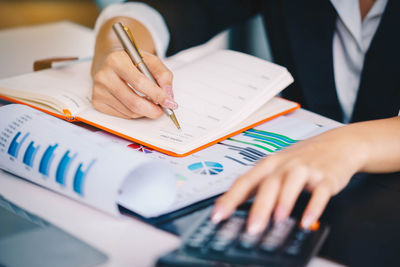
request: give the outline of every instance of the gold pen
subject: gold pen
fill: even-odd
[[[143,60],[143,58],[138,49],[133,38],[133,36],[128,27],[124,26],[120,22],[116,22],[112,27],[117,36],[133,63],[144,75],[157,84],[157,83],[153,76],[147,67]],[[170,118],[178,129],[181,129],[176,117],[172,109],[166,108],[161,106],[165,114],[170,117]],[[139,96],[145,96],[139,92],[135,91]]]

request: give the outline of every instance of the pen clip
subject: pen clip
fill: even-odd
[[[135,47],[139,54],[142,59],[143,59],[143,57],[135,42],[132,34],[129,28],[126,26],[122,24],[121,24],[124,30],[128,36],[131,42]]]

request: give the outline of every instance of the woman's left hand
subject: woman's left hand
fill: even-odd
[[[255,194],[255,199],[250,211],[246,230],[251,234],[256,234],[265,230],[272,213],[274,221],[283,221],[289,216],[298,197],[303,189],[309,190],[312,194],[301,221],[302,227],[307,228],[317,221],[331,197],[341,191],[348,183],[351,177],[365,165],[368,146],[359,136],[357,131],[353,131],[351,127],[346,126],[329,131],[305,141],[300,142],[288,148],[266,157],[252,169],[237,179],[229,191],[217,200],[212,215],[212,220],[216,223],[229,217],[239,205]]]

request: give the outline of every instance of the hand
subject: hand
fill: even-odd
[[[93,106],[98,110],[104,113],[111,115],[129,119],[142,117],[157,118],[163,115],[163,111],[156,103],[171,109],[176,109],[177,105],[173,99],[172,84],[173,76],[171,71],[163,64],[159,58],[155,56],[155,47],[150,32],[140,22],[130,18],[124,17],[115,17],[104,23],[99,32],[96,41],[95,52],[92,64],[92,75],[93,79],[92,102]],[[153,82],[144,75],[136,68],[127,54],[122,48],[120,42],[112,30],[112,25],[117,22],[121,22],[132,30],[137,46],[151,53],[141,51],[146,64],[156,80],[158,85]],[[133,88],[147,97],[142,97],[135,93]]]
[[[171,109],[176,109],[177,105],[173,99],[172,86],[172,82],[173,76],[171,71],[163,64],[159,58],[149,53],[142,52],[145,63],[149,68],[160,87],[149,79],[136,68],[127,54],[124,50],[118,50],[108,54],[100,67],[95,74],[93,78],[92,105],[98,110],[104,113],[111,115],[129,119],[142,117],[157,118],[163,115],[163,111],[156,103]],[[139,96],[129,87],[131,86],[137,91],[142,93],[149,98]]]
[[[356,131],[352,131],[351,127],[346,126],[325,133],[305,141],[300,142],[288,148],[267,157],[248,172],[237,179],[229,191],[217,200],[212,215],[212,220],[216,223],[229,217],[238,206],[256,193],[255,199],[250,211],[246,230],[251,234],[261,233],[267,225],[272,213],[274,221],[282,221],[289,217],[297,198],[303,189],[309,190],[312,194],[301,221],[302,227],[307,228],[317,221],[331,197],[339,192],[346,186],[353,175],[364,166],[366,159],[366,146]]]

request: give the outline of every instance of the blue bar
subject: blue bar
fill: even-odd
[[[35,142],[31,141],[26,150],[23,159],[23,163],[31,167],[33,167],[33,164],[35,156],[40,147],[39,145],[35,147],[34,148],[34,143]]]
[[[19,151],[22,145],[26,139],[29,135],[29,133],[25,134],[21,140],[20,142],[17,142],[18,137],[21,135],[21,132],[18,132],[13,139],[10,145],[8,150],[8,154],[9,154],[17,159]]]
[[[74,159],[77,155],[76,153],[73,157],[69,157],[69,151],[70,153],[69,149],[63,156],[57,168],[56,175],[56,182],[64,186],[65,186],[66,178],[67,171],[70,165]]]
[[[245,166],[249,166],[254,164],[248,164],[241,161],[235,158],[228,156],[223,156],[226,158],[234,161]]]
[[[82,196],[83,196],[83,183],[86,176],[95,162],[93,159],[86,169],[86,171],[83,171],[82,168],[83,164],[81,162],[79,165],[77,169],[74,177],[73,188],[75,192]]]
[[[250,152],[242,151],[240,152],[239,153],[239,154],[251,159],[253,159],[255,161],[260,160],[258,159],[262,158],[256,155],[252,155]]]
[[[57,148],[58,144],[54,144],[56,145],[50,146],[48,147],[42,157],[39,167],[39,172],[44,175],[47,176],[49,175],[50,166],[54,157],[54,150]]]
[[[244,150],[252,153],[255,154],[260,157],[265,157],[267,154],[264,153],[250,147],[246,147]]]

